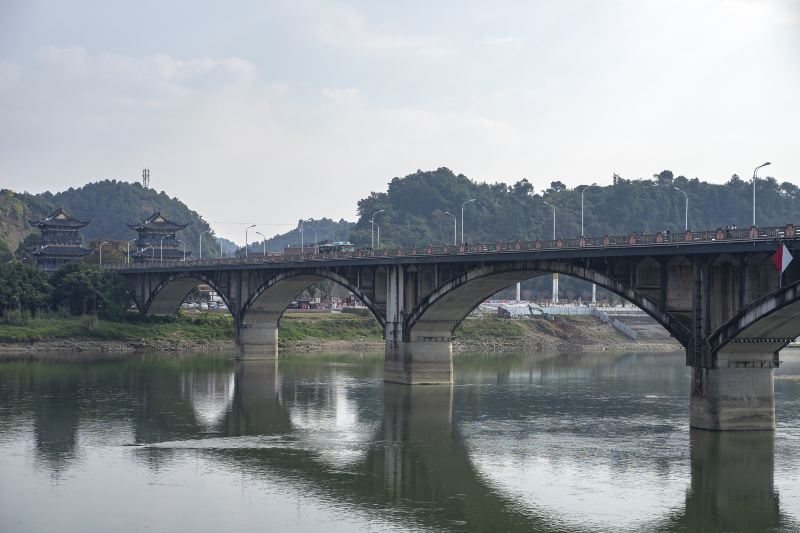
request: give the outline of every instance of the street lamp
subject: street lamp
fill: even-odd
[[[581,191],[581,231],[580,236],[583,237],[585,236],[584,229],[584,195],[586,191],[595,185],[585,185]]]
[[[160,258],[159,263],[163,262],[163,242],[165,238],[171,237],[175,237],[175,235],[173,234],[169,234],[161,237],[160,242]]]
[[[379,250],[380,246],[380,227],[378,223],[375,223],[375,226],[377,226],[377,247]]]
[[[549,203],[545,201],[543,201],[543,203],[549,206],[553,209],[553,239],[555,242],[556,238],[556,208],[554,204]]]
[[[304,254],[304,220],[303,222],[301,219],[299,228],[301,233],[301,255]]]
[[[109,242],[105,241],[99,244],[99,267],[103,268],[102,267],[102,249],[103,245],[108,244],[108,243]]]
[[[673,186],[672,188],[680,192],[684,195],[685,199],[685,231],[688,231],[688,215],[689,201],[688,196],[686,192],[677,187]]]
[[[446,211],[444,213],[453,217],[454,223],[454,246],[458,245],[457,244],[457,217],[451,213]]]
[[[200,233],[199,240],[199,259],[202,260],[202,238],[204,234],[209,234],[212,232],[209,230],[207,231],[203,231]]]
[[[263,247],[263,256],[266,257],[266,237],[261,233],[257,231],[255,233],[261,236],[262,237]]]
[[[373,250],[375,247],[374,231],[375,223],[374,218],[375,220],[375,216],[381,213],[385,212],[385,208],[377,211],[372,215],[371,220],[371,246]]]
[[[753,185],[752,196],[752,210],[753,208],[752,217],[752,225],[756,227],[756,214],[755,199],[756,187],[757,171],[761,168],[767,166],[771,164],[770,162],[765,162],[764,164],[757,166],[754,170],[752,181],[753,182],[752,187]]]
[[[318,238],[318,234],[317,230],[315,226],[310,226],[310,228],[314,233],[315,244],[314,245],[314,254],[315,256],[318,252],[318,242],[319,244]]]
[[[558,303],[558,273],[552,273],[552,303]],[[543,203],[549,206],[553,209],[553,241],[557,240],[556,239],[556,209],[555,205],[547,202],[543,200]]]
[[[245,257],[249,256],[248,255],[249,242],[248,239],[248,230],[256,226],[256,224],[254,224],[247,227],[245,232],[246,236],[245,243]]]
[[[581,238],[585,237],[584,228],[584,195],[586,191],[595,185],[587,185],[582,188],[581,195]],[[592,303],[595,304],[596,302],[596,284],[592,283]],[[554,222],[554,228],[555,226],[555,220]]]
[[[185,244],[179,239],[178,239],[175,241],[181,244],[181,249],[183,253],[183,260],[185,263],[186,259],[186,255]]]
[[[464,243],[464,207],[468,204],[477,200],[473,198],[462,203],[461,208],[461,241],[463,245]]]
[[[132,239],[127,241],[126,250],[126,264],[130,263],[130,242],[134,242],[138,239]]]

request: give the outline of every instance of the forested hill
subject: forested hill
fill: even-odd
[[[453,218],[444,212],[451,212],[458,218],[460,239],[461,203],[473,198],[477,201],[465,206],[465,241],[470,242],[487,242],[544,239],[552,238],[553,210],[544,201],[556,206],[556,237],[573,238],[580,235],[581,186],[570,189],[560,182],[542,183],[522,180],[512,184],[475,182],[446,168],[428,172],[419,171],[403,178],[394,178],[389,184],[387,192],[374,193],[358,202],[359,220],[350,237],[358,246],[370,246],[370,219],[375,212],[384,209],[374,220],[380,224],[382,246],[408,246],[413,245],[453,243]],[[750,227],[752,220],[752,182],[734,175],[725,184],[715,184],[675,175],[666,169],[650,179],[629,180],[615,176],[613,185],[592,186],[584,192],[584,223],[586,236],[629,234],[633,232],[683,231],[685,198],[674,186],[686,192],[689,199],[689,229],[712,229],[734,224],[740,227]],[[764,227],[800,222],[800,190],[796,185],[770,177],[758,178],[756,191],[757,225]]]
[[[114,180],[103,180],[54,194],[49,192],[35,195],[5,191],[8,214],[2,217],[8,226],[3,233],[12,249],[19,233],[30,234],[33,230],[27,222],[28,218],[34,219],[50,214],[57,206],[62,206],[76,218],[92,222],[81,231],[86,243],[99,239],[124,241],[135,238],[137,234],[126,225],[141,221],[151,215],[156,210],[160,210],[165,217],[189,225],[178,234],[189,250],[197,250],[200,233],[211,231],[209,224],[196,212],[192,210],[177,198],[172,198],[163,192],[144,187],[138,182],[131,183]],[[219,245],[210,245],[214,241],[213,234],[204,236],[204,256],[214,257],[218,256]],[[16,232],[13,236],[10,231],[12,221]]]

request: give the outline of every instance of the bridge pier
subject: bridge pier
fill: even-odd
[[[384,381],[409,385],[424,384],[453,384],[452,341],[399,341],[387,340],[385,346]]]
[[[775,430],[775,413],[773,375],[773,368],[732,367],[712,368],[702,368],[694,367],[690,403],[690,426],[694,428],[719,431],[738,430]]]
[[[253,316],[243,321],[237,321],[236,342],[239,359],[262,359],[269,360],[278,358],[278,335],[279,329],[277,321],[257,316],[252,312]]]

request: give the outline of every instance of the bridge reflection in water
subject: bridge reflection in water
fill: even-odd
[[[610,400],[583,392],[570,384],[585,377],[587,383],[647,368],[649,359],[626,355],[598,355],[588,359],[477,358],[458,365],[456,386],[410,387],[381,382],[380,361],[364,364],[356,357],[322,363],[300,357],[277,361],[171,360],[149,359],[91,364],[0,363],[0,443],[8,439],[13,420],[31,419],[37,454],[53,472],[68,472],[78,457],[90,455],[85,436],[94,428],[111,424],[114,434],[147,446],[131,449],[130,457],[158,478],[167,466],[178,468],[189,452],[225,471],[241,473],[255,484],[280,479],[301,487],[311,497],[333,501],[337,507],[373,515],[396,526],[437,530],[553,531],[597,529],[601,524],[581,516],[581,501],[593,495],[573,490],[557,508],[518,495],[491,472],[484,457],[521,467],[526,457],[495,455],[493,440],[475,439],[472,428],[483,421],[514,428],[512,432],[498,430],[495,441],[500,448],[512,444],[525,454],[548,455],[524,442],[524,424],[534,424],[534,432],[549,432],[556,440],[570,437],[554,425],[555,416],[578,420],[580,412]],[[607,495],[618,527],[670,531],[789,530],[798,525],[782,513],[774,481],[775,433],[690,431],[687,452],[684,426],[677,425],[668,431],[682,439],[671,455],[651,457],[658,475],[678,476],[684,485],[660,511],[638,522],[625,521],[625,508],[636,505],[636,491]],[[681,415],[669,411],[686,401],[678,396],[673,407],[639,405],[640,389],[653,389],[652,381],[627,384],[627,396],[612,388],[620,380],[609,380],[600,390],[618,399],[602,408],[612,413],[624,408],[632,416],[646,421],[665,409],[660,427],[676,424]],[[626,480],[628,465],[615,465],[612,456],[567,449],[568,458],[590,475],[602,467]],[[676,383],[666,388],[682,390],[688,375],[678,361],[675,376],[659,367],[659,377]],[[539,388],[539,398],[558,393],[566,382],[566,391],[545,400],[518,402],[513,395]],[[590,413],[604,423],[623,414]],[[607,445],[607,433],[581,436]],[[636,434],[624,434],[628,449],[636,448]],[[526,404],[533,413],[513,413]]]

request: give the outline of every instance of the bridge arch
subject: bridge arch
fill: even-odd
[[[325,280],[330,280],[354,294],[372,313],[381,326],[385,326],[385,318],[383,313],[370,296],[365,293],[342,276],[331,270],[321,269],[312,271],[306,270],[296,270],[281,272],[267,280],[254,290],[242,305],[240,316],[244,318],[252,311],[277,315],[278,320],[297,295],[314,283]]]
[[[189,293],[198,286],[202,284],[209,285],[223,301],[231,314],[236,317],[235,309],[231,304],[225,291],[220,288],[215,280],[199,272],[179,272],[168,275],[159,281],[144,297],[142,302],[137,302],[140,312],[144,315],[169,316],[174,315]]]
[[[639,307],[658,322],[684,346],[690,346],[691,335],[686,327],[650,299],[634,289],[599,272],[569,263],[554,261],[534,261],[484,265],[470,270],[441,284],[418,304],[405,318],[404,329],[406,336],[405,340],[448,340],[457,326],[482,302],[495,293],[520,281],[552,273],[557,273],[584,280],[602,287],[624,298]]]
[[[775,354],[800,335],[800,282],[796,282],[763,296],[746,307],[709,336],[709,347],[715,355],[721,352],[735,357],[738,354]]]
[[[246,355],[250,354],[258,356],[277,357],[279,322],[294,298],[305,289],[314,283],[325,280],[330,280],[348,290],[368,308],[383,329],[385,325],[385,315],[373,299],[367,294],[344,277],[330,269],[299,269],[280,272],[267,280],[250,292],[248,298],[242,303],[238,317],[237,332],[237,343],[241,353]]]

